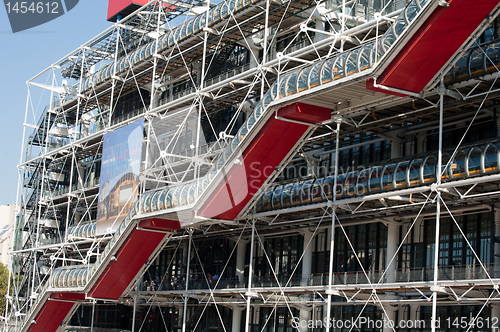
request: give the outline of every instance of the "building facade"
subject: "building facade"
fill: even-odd
[[[19,208],[17,204],[1,205],[0,208],[0,262],[7,267],[9,266],[9,252],[11,251],[12,241],[12,232],[14,224],[16,220],[16,212]]]
[[[500,326],[500,203],[500,142],[498,117],[500,49],[498,26],[499,1],[487,0],[390,0],[328,1],[231,0],[220,2],[151,1],[108,12],[117,23],[27,82],[29,99],[40,98],[46,102],[39,110],[30,102],[26,111],[39,116],[25,130],[26,156],[19,168],[22,190],[12,255],[12,281],[6,316],[11,331],[37,331],[113,329],[136,331],[497,331]]]

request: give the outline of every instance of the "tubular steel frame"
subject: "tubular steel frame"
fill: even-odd
[[[159,35],[190,18],[188,8],[202,3],[168,2],[161,0],[146,5],[72,52],[29,80],[24,131],[19,170],[18,202],[22,207],[14,231],[16,237],[12,255],[13,297],[8,297],[6,315],[9,325],[18,330],[22,325],[22,318],[36,303],[37,296],[56,265],[69,265],[75,261],[90,265],[91,257],[100,255],[111,234],[95,238],[90,232],[73,236],[64,230],[83,225],[81,218],[88,220],[97,202],[98,186],[81,172],[98,162],[104,134],[140,119],[146,119],[146,149],[140,189],[142,193],[161,184],[173,184],[200,179],[216,156],[220,155],[245,104],[262,98],[273,82],[292,69],[377,38],[381,32],[388,29],[401,9],[387,10],[394,3],[390,0],[381,15],[366,19],[349,15],[353,9],[343,0],[340,6],[326,9],[325,2],[299,3],[303,8],[290,14],[293,2],[257,1],[257,5],[230,14],[225,23],[221,21],[203,29],[196,37],[183,40],[167,52],[159,53]],[[407,236],[427,205],[436,204],[436,226],[433,281],[384,283],[385,269],[374,284],[357,257],[368,283],[342,285],[334,284],[334,253],[330,250],[328,285],[291,285],[291,278],[283,284],[273,270],[277,287],[256,287],[249,277],[247,287],[231,290],[188,290],[188,279],[184,290],[152,298],[134,288],[142,275],[137,276],[121,302],[133,297],[134,317],[138,299],[145,300],[144,306],[183,305],[183,332],[186,327],[188,299],[196,299],[201,304],[235,308],[245,306],[248,332],[251,306],[286,306],[290,314],[292,307],[306,311],[315,306],[327,306],[326,317],[330,318],[332,297],[345,299],[339,305],[377,305],[387,315],[388,305],[409,304],[427,305],[432,299],[432,319],[437,319],[437,305],[472,303],[487,305],[498,300],[499,279],[492,276],[474,249],[470,247],[487,277],[473,280],[439,280],[439,231],[441,214],[449,213],[463,236],[464,232],[453,217],[456,204],[448,192],[455,191],[463,202],[481,202],[482,206],[495,205],[500,191],[478,192],[476,186],[500,181],[499,173],[443,183],[439,171],[436,182],[425,186],[339,199],[333,189],[333,198],[325,202],[264,212],[255,212],[256,196],[241,218],[228,228],[224,221],[197,219],[187,234],[175,234],[168,243],[188,241],[188,270],[191,256],[200,258],[193,243],[197,233],[212,237],[239,234],[235,249],[242,237],[251,236],[251,259],[257,245],[263,250],[272,269],[262,239],[270,226],[277,234],[300,230],[302,222],[313,230],[331,228],[330,248],[334,247],[335,232],[340,231],[353,246],[344,229],[345,225],[374,222],[394,223],[394,211],[401,207],[415,212],[405,217],[412,220],[388,266],[395,260]],[[327,133],[311,130],[297,150],[305,157],[309,151],[324,151],[328,145],[313,146],[315,142],[335,142],[334,188],[337,188],[339,144],[344,136],[373,130],[380,122],[372,110],[394,108],[398,114],[386,116],[386,121],[394,126],[401,125],[401,114],[423,116],[427,109],[439,112],[439,145],[437,169],[442,170],[442,138],[445,121],[443,115],[453,100],[442,84],[425,92],[426,99],[417,100],[418,106],[404,112],[396,107],[413,102],[409,97],[404,98],[376,93],[370,93],[353,101],[317,91],[305,90],[299,97],[318,105],[330,105],[335,100],[336,129],[321,125]],[[499,97],[498,70],[488,76],[488,82],[472,81],[447,87],[462,96],[462,105],[480,102],[478,113],[485,103]],[[207,74],[231,42],[249,48],[251,58],[248,65],[207,79]],[[119,60],[133,53],[126,48],[147,39],[155,45],[151,60],[133,63],[127,73],[116,68]],[[119,120],[114,114],[117,100],[129,90],[138,91],[143,107]],[[216,132],[211,121],[216,109],[231,104],[236,110],[222,134]],[[103,69],[111,64],[110,87],[106,81],[85,89],[84,84],[98,64]],[[188,151],[180,151],[176,146],[192,119],[196,140]],[[169,144],[164,145],[156,133],[155,121],[170,124]],[[203,147],[202,120],[205,116],[208,120],[215,140],[210,146]],[[173,96],[175,80],[184,74],[194,86]],[[274,52],[278,37],[289,32],[293,37],[280,55]],[[355,94],[364,78],[361,74],[351,78],[353,85],[335,93]],[[403,287],[420,294],[409,299],[387,296]],[[317,24],[331,24],[333,31],[326,32],[307,24],[313,21]],[[69,185],[60,189],[66,165],[69,165]],[[398,206],[380,204],[385,200],[402,199]],[[141,89],[150,91],[149,106],[142,97]],[[159,157],[149,161],[153,148],[160,150]],[[454,300],[438,300],[438,295],[448,293]],[[280,30],[281,23],[287,20],[295,24]],[[170,4],[183,9],[182,13],[172,12]],[[480,287],[488,287],[489,295],[476,291]],[[163,101],[159,98],[164,91],[171,92]],[[299,36],[306,37],[307,42],[296,43]],[[379,134],[383,139],[395,129]],[[373,203],[374,207],[363,209],[364,203]],[[477,30],[483,33],[490,25],[486,25]],[[298,292],[305,292],[309,297],[296,296]],[[476,89],[480,84],[487,84],[488,88]],[[285,97],[278,102],[285,103],[292,97]],[[352,216],[347,219],[344,211],[350,211]],[[46,238],[53,232],[58,239]],[[197,72],[204,78],[197,82]],[[291,163],[292,153],[285,163]],[[280,176],[277,170],[271,178]],[[55,174],[59,163],[61,172]],[[259,59],[259,42],[262,55]],[[249,267],[252,276],[252,260]]]

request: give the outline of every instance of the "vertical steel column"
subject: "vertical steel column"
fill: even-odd
[[[250,330],[250,304],[252,295],[251,288],[252,290],[252,285],[253,263],[253,257],[255,233],[255,219],[253,219],[252,222],[252,233],[250,247],[249,273],[248,276],[248,287],[246,295],[247,297],[246,301],[247,301],[246,313],[245,322],[245,332],[249,332]]]
[[[65,228],[64,239],[61,239],[61,242],[68,243],[68,233],[67,231],[69,227],[70,213],[70,209],[72,196],[71,196],[73,181],[74,172],[76,160],[73,144],[71,146],[71,154],[72,158],[71,162],[71,166],[68,195],[67,200],[68,204],[67,206]],[[84,80],[83,76],[85,65],[85,50],[82,46],[81,50],[82,52],[82,62],[80,74],[80,81],[78,87],[78,96],[80,96],[82,92],[82,81]],[[81,99],[82,98],[78,97],[77,106],[77,116],[75,124],[75,134],[74,132],[73,142],[77,141],[77,130],[79,119],[80,107],[81,103]],[[77,172],[78,176],[79,174],[78,170]]]
[[[90,332],[93,332],[94,321],[95,311],[95,304],[96,300],[93,300],[92,303],[92,310],[91,321]],[[134,318],[135,316],[135,305],[134,306]],[[135,302],[133,303],[135,304]],[[132,331],[133,332],[133,328]]]
[[[264,96],[265,84],[266,80],[265,80],[263,67],[267,60],[267,51],[268,53],[267,46],[268,42],[267,41],[268,37],[269,21],[269,9],[270,5],[269,0],[266,1],[265,23],[264,35],[263,50],[263,57],[261,67],[261,77],[262,81],[261,88],[261,100],[263,100]],[[278,79],[279,81],[279,76]]]
[[[327,306],[327,317],[326,332],[330,332],[331,312],[331,302],[332,294],[333,274],[334,251],[335,231],[336,206],[332,204],[332,215],[331,232],[330,249],[329,272],[328,279]],[[336,130],[336,139],[335,156],[334,177],[332,195],[332,201],[335,202],[336,200],[336,192],[338,172],[338,162],[339,140],[340,125],[342,121],[340,117],[335,120],[337,125]]]
[[[182,332],[186,331],[187,302],[188,300],[187,293],[189,286],[189,279],[190,261],[191,253],[192,239],[192,235],[193,231],[194,230],[190,229],[188,230],[189,234],[189,239],[188,250],[187,263],[186,278],[185,287],[184,304],[183,317]]]
[[[107,127],[111,126],[111,121],[113,110],[114,96],[114,92],[116,83],[116,66],[118,57],[118,53],[120,38],[120,27],[116,27],[116,35],[115,52],[113,65],[113,69],[111,77],[112,86],[111,87],[111,93],[109,111],[108,119],[108,123]]]
[[[132,321],[132,325],[131,332],[134,332],[135,328],[136,309],[137,303],[137,294],[135,294],[133,298],[134,302],[133,307]]]
[[[158,3],[158,14],[156,31],[155,46],[155,50],[153,56],[153,70],[151,74],[151,82],[150,103],[149,110],[152,111],[154,106],[155,90],[155,81],[156,71],[158,60],[157,53],[158,55],[158,40],[160,36],[160,23],[161,7],[161,3]],[[144,165],[144,171],[146,171],[149,166],[149,157],[150,153],[149,152],[150,148],[152,125],[151,118],[147,117],[148,121],[148,128],[146,142],[146,147]],[[146,184],[143,187],[143,193],[145,190]]]
[[[433,188],[436,192],[436,215],[434,261],[434,266],[433,287],[431,288],[433,292],[432,315],[432,325],[431,323],[432,332],[436,332],[437,312],[437,294],[439,289],[437,284],[438,280],[439,243],[440,219],[440,193],[437,187],[441,183],[442,167],[442,144],[443,122],[443,103],[444,95],[446,88],[441,80],[441,85],[437,90],[440,97],[440,105],[439,128],[439,140],[437,164],[436,181],[436,186]]]
[[[206,0],[206,19],[204,31],[203,50],[200,78],[200,83],[197,95],[198,101],[198,116],[197,123],[196,144],[194,149],[195,151],[195,159],[198,160],[199,150],[200,146],[201,126],[201,117],[203,111],[202,102],[202,96],[199,92],[204,88],[205,70],[206,70],[205,66],[207,51],[208,30],[209,20],[210,0]],[[199,175],[199,164],[195,162],[194,169],[194,179],[197,179]],[[198,185],[195,190],[199,193]]]

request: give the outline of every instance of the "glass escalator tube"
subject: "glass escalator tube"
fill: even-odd
[[[375,166],[370,168],[369,177],[369,186],[368,188],[370,193],[379,192],[382,187],[381,180],[382,182],[383,167],[381,166]]]
[[[345,61],[347,57],[348,53],[344,52],[342,53],[336,57],[332,67],[332,75],[334,79],[335,80],[340,79],[345,77]]]
[[[180,204],[181,206],[189,204],[188,203],[188,196],[189,190],[192,185],[192,183],[187,183],[189,184],[184,185],[180,195]]]
[[[255,124],[256,120],[254,112],[252,112],[249,116],[246,122],[247,130],[248,132],[252,129]]]
[[[442,154],[442,167],[441,180],[443,181],[448,180],[451,176],[451,166],[452,168],[451,162],[449,163],[451,157],[450,153],[446,152]]]
[[[301,204],[301,195],[303,182],[296,182],[295,184],[294,182],[291,192],[292,206],[296,206]]]
[[[231,143],[231,149],[232,151],[236,151],[238,148],[240,141],[237,134],[236,136],[235,134],[235,136],[231,142],[230,145]],[[259,107],[258,105],[257,107]]]
[[[487,144],[486,144],[483,150],[483,156],[482,160],[483,164],[482,166],[485,171],[485,173],[489,173],[498,171],[499,169],[500,159],[500,155],[498,147],[494,144],[493,143],[489,143]]]
[[[429,184],[435,181],[436,179],[436,166],[437,160],[435,155],[434,154],[430,154],[424,158],[422,165],[422,173],[423,183],[425,184]]]
[[[320,85],[320,70],[323,64],[324,63],[320,61],[312,65],[308,78],[308,88],[311,89],[315,87]]]
[[[201,182],[200,180],[195,180],[189,188],[188,193],[188,199],[187,197],[188,204],[189,204],[193,203],[196,199],[196,195],[198,187]]]
[[[74,236],[76,237],[80,237],[80,229],[82,226],[83,225],[79,225],[75,227],[73,233]]]
[[[198,194],[198,195],[202,195],[201,194],[208,186],[210,182],[210,178],[209,173],[203,178],[203,182],[202,180],[200,190]]]
[[[408,181],[410,187],[417,186],[423,183],[424,183],[423,178],[423,164],[424,160],[421,158],[416,158],[412,159],[409,166],[408,177],[407,181]]]
[[[382,177],[381,181],[382,185],[382,191],[394,189],[395,187],[394,177],[394,173],[396,166],[396,164],[390,164],[385,166],[382,172]]]
[[[77,284],[77,279],[76,277],[79,271],[79,268],[72,268],[71,271],[68,276],[68,287],[75,287]]]
[[[65,268],[61,268],[61,271],[58,276],[57,283],[57,287],[61,288],[64,287],[64,280],[67,269]]]
[[[180,194],[183,187],[183,185],[179,185],[177,186],[176,186],[174,191],[173,191],[171,200],[172,204],[172,208],[176,208],[177,207],[180,205]]]
[[[313,203],[325,201],[326,200],[326,196],[323,190],[323,186],[322,186],[324,178],[319,178],[315,180],[311,190],[311,198]]]
[[[271,94],[271,91],[268,91],[264,96],[262,101],[261,102],[263,110],[264,111],[268,108],[269,104],[273,101],[273,98]]]
[[[413,21],[413,20],[416,16],[419,13],[420,9],[417,2],[413,1],[407,6],[407,7],[405,10],[405,14],[406,18],[409,22]]]
[[[277,82],[279,83],[279,90],[278,88],[279,97],[282,98],[286,96],[286,90],[288,79],[290,75],[290,73],[287,73],[280,77],[279,77]]]
[[[203,30],[207,25],[207,16],[206,12],[200,15],[200,29]],[[216,12],[217,8],[221,8],[219,7],[215,7],[214,9]],[[214,20],[214,23],[216,23],[216,20]]]
[[[409,185],[408,178],[408,168],[410,161],[406,160],[405,161],[401,161],[397,164],[394,175],[394,182],[395,188],[399,188],[406,187]]]
[[[181,30],[179,38],[181,40],[185,39],[185,38],[187,35],[187,23],[180,25],[180,30]]]
[[[467,151],[463,150],[459,150],[456,154],[451,164],[451,177],[454,178],[461,178],[466,176],[466,161]]]
[[[81,267],[79,268],[73,268],[73,270],[71,274],[71,278],[70,285],[72,287],[77,287],[78,285],[78,274],[80,271]]]
[[[313,179],[309,180],[306,180],[303,184],[301,190],[301,203],[304,204],[309,204],[311,201],[311,188],[314,181]]]
[[[168,209],[172,208],[172,198],[173,194],[176,189],[176,187],[170,187],[167,192],[167,193],[165,197],[165,208]]]
[[[395,42],[396,38],[393,28],[394,26],[393,24],[384,34],[381,39],[380,44],[382,48],[382,52],[383,54],[387,53],[387,52],[393,44]]]
[[[277,186],[276,186],[273,192],[272,199],[272,208],[275,209],[279,209],[282,207],[281,196],[283,186],[279,185]]]
[[[407,20],[407,13],[405,9],[404,14],[398,16],[398,17],[393,25],[394,29],[394,34],[395,32],[396,36],[400,36],[403,32],[407,26],[409,22]]]
[[[65,269],[62,282],[63,282],[63,286],[61,286],[65,288],[69,287],[70,283],[70,276],[73,270],[74,269],[68,268],[66,269]]]
[[[151,200],[152,194],[155,192],[148,192],[144,194],[143,207],[142,211],[143,213],[147,213],[151,211]]]
[[[364,195],[369,192],[369,188],[370,168],[366,168],[358,172],[358,175],[356,181],[356,195]]]
[[[168,187],[166,187],[162,189],[158,198],[157,207],[158,210],[162,210],[165,209],[165,197],[167,193],[170,188]]]
[[[229,9],[228,4],[227,2],[223,2],[221,6],[221,20],[222,20],[226,19],[229,15]]]
[[[344,183],[346,176],[343,174],[341,174],[337,176],[337,184],[335,194],[336,200],[345,196]]]
[[[84,282],[83,277],[87,269],[86,267],[84,268],[80,268],[77,275],[77,287],[81,287],[84,286],[85,283]]]
[[[358,71],[363,71],[370,68],[374,63],[374,55],[373,57],[374,49],[374,42],[371,42],[362,47],[358,57]]]
[[[127,216],[123,222],[121,224],[118,230],[120,233],[121,234],[123,233],[128,223],[127,218],[131,218],[130,217],[128,214]]]
[[[212,22],[215,23],[219,22],[220,20],[220,8],[221,10],[220,4],[210,10],[210,15],[212,18]]]
[[[200,31],[200,20],[201,16],[196,16],[198,17],[194,18],[193,25],[193,33],[196,33]],[[170,45],[170,40],[169,43],[169,48],[171,44]]]
[[[308,79],[309,73],[311,69],[311,65],[307,67],[303,68],[300,72],[298,76],[297,85],[297,91],[300,92],[301,92],[307,89],[308,87]]]
[[[345,67],[345,71],[347,76],[350,76],[358,72],[358,62],[359,64],[358,58],[361,48],[358,47],[349,52],[349,54],[346,61]]]
[[[486,71],[488,72],[497,71],[500,63],[500,43],[498,42],[494,42],[496,43],[492,43],[487,47],[486,52],[485,61]]]
[[[239,11],[241,9],[245,6],[245,4],[243,0],[237,0],[236,3],[235,11]]]
[[[356,195],[356,182],[358,174],[358,172],[351,172],[346,175],[344,182],[344,186],[343,190],[345,194],[345,195],[350,196]]]
[[[226,163],[224,158],[224,154],[221,154],[215,163],[217,172],[221,171]]]
[[[467,176],[473,176],[478,175],[484,173],[484,170],[481,164],[482,164],[481,160],[482,158],[482,150],[479,148],[474,146],[469,149],[467,157]]]
[[[59,287],[58,284],[58,280],[59,276],[62,271],[62,269],[60,268],[55,268],[53,272],[50,279],[50,286],[54,288]]]
[[[151,208],[150,208],[152,212],[154,212],[158,210],[158,203],[159,197],[162,191],[161,188],[160,190],[156,190],[156,192],[152,195],[151,204]]]
[[[325,198],[328,200],[332,200],[333,198],[333,188],[334,178],[333,176],[329,176],[325,178],[322,185],[324,194],[325,194]]]
[[[324,61],[320,71],[320,81],[322,85],[328,83],[332,81],[332,66],[335,60],[335,57],[333,57],[329,59],[325,61]],[[299,78],[306,69],[304,68],[299,75]],[[298,86],[297,91],[301,91]]]
[[[482,48],[476,48],[476,49],[472,51],[469,60],[469,72],[469,76],[473,77],[478,76],[484,73],[486,69],[486,65],[485,60],[484,53]]]
[[[242,125],[237,134],[239,142],[241,143],[241,142],[246,135],[247,133],[247,127],[246,125]]]
[[[272,186],[267,188],[262,197],[262,211],[268,211],[272,209],[272,196],[274,191],[274,187]]]
[[[83,238],[87,238],[89,237],[88,230],[90,226],[90,224],[86,224],[81,230],[81,235]]]
[[[229,13],[233,13],[237,10],[236,7],[236,0],[230,0],[229,3],[228,7],[229,9]]]
[[[287,82],[286,91],[286,96],[294,94],[297,92],[297,77],[299,73],[299,71],[295,70],[290,75]]]
[[[80,282],[82,287],[86,285],[87,283],[87,277],[89,274],[91,268],[92,270],[93,266],[89,266],[91,267],[85,267],[87,268],[83,269],[83,274],[82,272]]]
[[[281,204],[283,208],[290,207],[292,204],[292,191],[294,184],[295,183],[289,183],[285,185],[282,191],[281,198]]]

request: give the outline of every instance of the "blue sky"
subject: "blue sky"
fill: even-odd
[[[80,0],[76,7],[64,15],[52,21],[31,29],[13,34],[8,19],[5,7],[0,5],[0,110],[1,114],[0,127],[0,205],[15,204],[18,179],[17,165],[21,155],[21,145],[27,93],[26,81],[31,78],[111,25],[106,19],[108,0]]]

